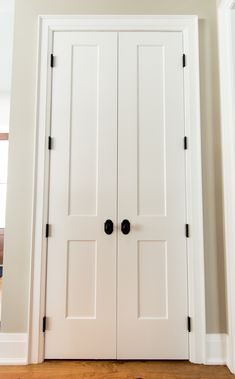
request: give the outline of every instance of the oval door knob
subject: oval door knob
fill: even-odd
[[[108,235],[112,234],[113,230],[113,224],[112,220],[109,219],[105,221],[104,226],[104,230],[107,235]]]
[[[121,225],[121,229],[122,233],[126,235],[129,234],[131,228],[129,220],[126,219],[122,221]]]

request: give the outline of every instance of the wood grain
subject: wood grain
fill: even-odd
[[[179,361],[177,362],[171,361],[88,361],[47,361],[41,365],[18,366],[0,366],[0,378],[3,379],[61,379],[133,379],[225,379],[234,377],[225,366],[213,366],[195,365],[185,361]]]
[[[0,133],[0,140],[8,140],[9,138],[9,133]]]
[[[3,252],[4,248],[3,250],[4,246],[4,229],[0,228],[0,264],[3,264]]]

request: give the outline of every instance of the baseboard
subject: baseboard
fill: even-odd
[[[27,352],[27,347],[28,343],[27,334],[25,333],[0,333],[0,365],[24,365],[28,363]]]
[[[227,342],[228,338],[227,334],[207,334],[206,337],[206,357],[205,364],[218,365],[222,365],[227,364]]]
[[[27,352],[28,348],[28,339],[26,333],[0,333],[0,365],[23,365],[28,364]],[[206,339],[206,355],[205,364],[209,364],[220,365],[227,364],[227,334],[207,334]]]

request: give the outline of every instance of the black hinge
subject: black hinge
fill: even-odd
[[[48,138],[48,150],[51,150],[52,148],[52,138],[50,135]]]
[[[188,332],[191,332],[191,317],[188,316],[187,319]]]
[[[46,224],[46,238],[50,237],[49,236],[49,231],[50,227],[49,224]]]
[[[183,67],[186,67],[186,56],[187,55],[183,54],[182,61]]]
[[[51,54],[50,59],[50,67],[52,67],[53,69],[54,65],[54,60],[55,62],[54,56],[55,55]]]
[[[186,224],[185,226],[185,230],[186,238],[189,238],[189,224]]]
[[[43,319],[43,323],[42,328],[44,334],[46,330],[46,316],[44,316]]]
[[[184,140],[184,149],[187,150],[188,148],[188,139],[185,135]]]

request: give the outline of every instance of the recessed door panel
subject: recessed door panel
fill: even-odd
[[[165,215],[166,211],[166,186],[165,135],[165,63],[164,59],[165,55],[164,46],[150,45],[141,45],[137,47],[137,95],[138,109],[137,120],[138,146],[138,161],[137,163],[138,177],[137,189],[138,193],[138,215]]]
[[[99,64],[99,46],[85,45],[73,46],[72,52],[71,103],[71,126],[70,141],[71,145],[70,152],[70,181],[69,204],[69,211],[70,215],[97,215],[97,202],[98,204],[97,191],[98,187],[97,156],[99,148],[98,143],[99,113],[99,98],[100,90],[99,85],[100,81]]]
[[[65,317],[75,319],[83,319],[96,318],[96,293],[97,255],[97,250],[96,241],[68,241],[67,262],[67,313]]]
[[[168,319],[168,275],[167,252],[167,246],[166,241],[138,241],[138,315],[138,319]]]

